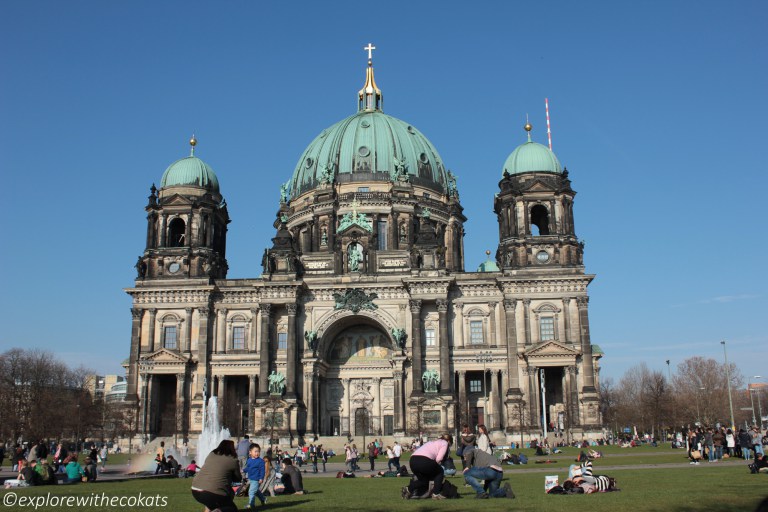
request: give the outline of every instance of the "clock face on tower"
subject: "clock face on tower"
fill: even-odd
[[[169,265],[168,269],[170,273],[175,273],[179,271],[180,269],[180,265],[178,262],[174,262]]]
[[[541,250],[543,251],[539,251],[536,255],[536,258],[539,263],[546,263],[548,262],[550,258],[549,254],[545,251]]]

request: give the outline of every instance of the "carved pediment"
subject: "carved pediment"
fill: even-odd
[[[572,359],[581,355],[581,352],[576,350],[556,341],[545,341],[531,347],[524,352],[524,356],[529,359],[534,358],[565,358]]]
[[[148,355],[140,360],[140,365],[142,362],[149,363],[166,365],[173,364],[185,364],[189,361],[187,358],[173,351],[163,348],[162,348]]]
[[[170,197],[166,198],[162,201],[162,206],[188,206],[193,205],[193,201],[179,194],[175,194]]]

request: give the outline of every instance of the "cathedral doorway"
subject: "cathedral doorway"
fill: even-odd
[[[158,436],[172,436],[176,431],[176,396],[177,380],[176,375],[159,375],[154,375],[152,384],[153,392],[151,411],[153,412],[151,432]]]
[[[366,408],[360,407],[355,410],[355,420],[354,424],[355,428],[355,436],[370,435],[371,433],[371,416],[369,412]]]
[[[546,367],[541,369],[544,371],[544,382],[546,409],[543,413],[543,419],[549,431],[553,431],[557,428],[563,429],[560,425],[562,418],[561,413],[565,410],[564,383],[564,367]],[[539,373],[539,385],[541,390],[541,373]]]
[[[231,434],[236,437],[241,437],[247,432],[248,426],[248,412],[249,380],[247,376],[225,376],[226,382],[225,388],[222,424],[229,429]]]

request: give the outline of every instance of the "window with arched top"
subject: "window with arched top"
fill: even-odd
[[[184,220],[177,217],[172,220],[169,224],[168,231],[168,247],[182,247],[186,245],[186,224]]]
[[[538,324],[539,336],[539,341],[548,341],[557,340],[557,324],[558,314],[560,310],[553,305],[548,303],[545,303],[534,309],[535,316]]]
[[[468,320],[469,340],[469,345],[480,345],[485,344],[486,334],[486,321],[487,313],[478,308],[475,308],[467,311],[466,316]]]
[[[177,350],[180,348],[181,318],[172,313],[170,313],[163,316],[160,320],[160,329],[162,340],[162,347],[169,350]]]
[[[233,350],[237,351],[246,349],[246,339],[248,327],[247,319],[241,315],[235,315],[229,320],[230,328],[230,340],[229,347]]]
[[[549,211],[544,205],[538,204],[531,209],[530,222],[531,220],[531,235],[538,236],[549,235]]]

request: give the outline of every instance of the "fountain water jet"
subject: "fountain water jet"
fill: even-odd
[[[216,448],[222,440],[228,439],[231,437],[228,429],[221,426],[218,414],[217,397],[213,396],[208,401],[207,406],[204,401],[203,410],[203,428],[198,440],[197,447],[196,463],[202,467],[206,458],[212,450]]]

